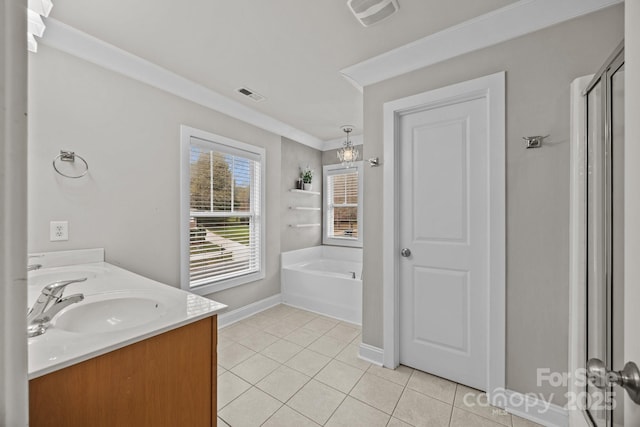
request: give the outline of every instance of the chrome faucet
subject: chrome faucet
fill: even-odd
[[[29,337],[34,337],[43,334],[47,330],[49,323],[57,313],[71,304],[84,300],[84,294],[75,294],[65,298],[61,298],[67,285],[74,283],[83,282],[87,280],[86,276],[85,278],[54,282],[45,286],[37,300],[27,314],[27,332]]]

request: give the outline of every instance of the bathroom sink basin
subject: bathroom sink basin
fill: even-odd
[[[167,305],[151,295],[124,293],[110,293],[86,296],[84,301],[70,306],[55,317],[53,323],[55,328],[71,332],[82,333],[103,333],[119,331],[140,326],[154,321],[167,314]]]

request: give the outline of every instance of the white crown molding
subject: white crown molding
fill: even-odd
[[[54,19],[47,18],[47,35],[40,41],[44,44],[133,79],[255,126],[278,135],[283,136],[321,151],[324,145],[322,140],[258,111],[242,104],[204,86],[194,82],[151,62],[139,57]]]
[[[322,151],[327,151],[340,148],[342,147],[345,140],[345,137],[324,141]],[[350,138],[354,146],[361,145],[363,144],[363,135],[351,135]]]
[[[454,57],[487,47],[546,28],[551,26],[622,2],[623,0],[522,0],[428,36],[341,70],[341,72],[350,82],[358,84],[363,87],[450,59]]]

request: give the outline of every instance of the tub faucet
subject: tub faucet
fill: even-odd
[[[354,271],[350,271],[349,274],[350,274],[352,279],[356,279],[356,272]]]
[[[34,337],[43,334],[47,330],[49,323],[57,313],[69,305],[82,301],[84,298],[84,294],[75,294],[65,298],[61,298],[67,285],[74,283],[83,282],[87,280],[86,276],[85,278],[54,282],[45,286],[37,300],[27,314],[27,332],[29,337]]]
[[[37,270],[43,267],[43,265],[41,264],[28,264],[27,267],[27,271],[32,271]],[[36,254],[38,255],[29,255],[28,257],[29,259],[36,258],[41,258],[45,255],[41,254]]]

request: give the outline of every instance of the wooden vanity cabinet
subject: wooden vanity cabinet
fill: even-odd
[[[29,381],[30,393],[29,406],[30,426],[81,427],[137,427],[216,426],[217,414],[217,316],[212,316],[80,363]]]

